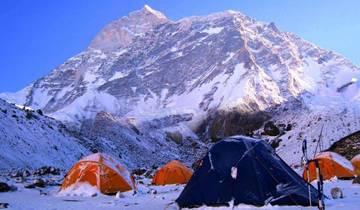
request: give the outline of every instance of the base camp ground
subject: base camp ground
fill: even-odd
[[[320,183],[332,182],[337,179],[343,179],[351,181],[355,178],[359,156],[354,157],[351,161],[333,152],[320,152],[303,166],[303,171],[295,171],[280,158],[269,144],[262,140],[241,136],[232,136],[224,139],[215,144],[211,148],[201,160],[197,161],[197,165],[194,171],[177,160],[173,160],[155,170],[151,179],[146,179],[148,183],[137,181],[129,171],[114,158],[102,153],[97,153],[83,158],[70,169],[56,195],[66,197],[71,196],[76,200],[82,197],[77,195],[95,195],[86,191],[97,192],[105,196],[126,197],[131,204],[131,196],[135,199],[145,193],[156,197],[158,193],[156,189],[160,188],[163,192],[167,189],[176,189],[176,192],[170,192],[173,201],[166,204],[178,208],[199,208],[216,207],[222,208],[247,205],[259,208],[273,206],[297,208],[321,208],[329,202],[336,203],[329,194],[318,188]],[[144,185],[151,189],[144,193]],[[353,184],[355,188],[359,186]]]

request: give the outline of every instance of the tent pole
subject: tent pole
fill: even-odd
[[[318,205],[319,210],[325,210],[325,206],[323,198],[323,180],[320,169],[318,160],[315,159],[314,162],[315,160],[316,171],[317,175],[317,179],[318,183],[317,182],[318,190],[318,199],[319,207]]]
[[[303,164],[305,164],[305,168],[307,175],[308,192],[309,200],[309,206],[312,206],[311,189],[310,182],[310,176],[309,178],[310,174],[308,165],[309,163],[309,162],[307,154],[307,142],[305,138],[302,143],[303,160]]]
[[[309,202],[309,206],[312,206],[312,200],[311,193],[310,180],[310,176],[309,178],[310,174],[309,169],[307,164],[306,166],[307,175],[308,189]]]

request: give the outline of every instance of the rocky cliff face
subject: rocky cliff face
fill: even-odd
[[[353,133],[341,139],[332,145],[329,149],[331,151],[337,152],[350,160],[355,156],[358,154],[360,154],[360,131]]]
[[[207,150],[205,144],[191,134],[190,130],[188,136],[184,130],[181,134],[178,130],[174,130],[169,127],[169,123],[165,119],[153,121],[149,121],[144,124],[139,124],[135,119],[129,118],[126,119],[117,117],[105,112],[99,112],[93,120],[86,120],[82,125],[80,134],[90,140],[87,146],[94,152],[102,152],[110,154],[119,159],[130,168],[137,168],[144,167],[159,166],[170,160],[179,159],[186,163],[190,164],[200,156],[198,155]],[[166,124],[167,128],[162,127],[161,124]]]
[[[360,69],[340,55],[320,48],[290,33],[280,31],[273,23],[261,23],[236,11],[226,11],[202,17],[190,17],[175,21],[169,20],[161,13],[147,6],[109,24],[97,35],[88,48],[81,53],[71,58],[48,75],[36,81],[17,93],[5,93],[0,96],[10,101],[36,108],[42,108],[46,114],[80,127],[83,122],[95,119],[98,113],[104,111],[118,118],[131,118],[144,125],[153,123],[160,119],[162,129],[169,128],[183,131],[185,127],[198,132],[199,136],[216,138],[239,133],[261,133],[261,125],[271,117],[282,123],[295,125],[293,130],[288,132],[285,141],[294,143],[295,154],[299,135],[306,130],[310,133],[308,138],[315,138],[318,134],[318,127],[305,127],[312,120],[311,116],[327,116],[328,121],[320,123],[328,123],[334,118],[334,123],[345,109],[356,115],[358,107]],[[337,124],[340,130],[337,134],[346,136],[350,132],[360,128],[358,123],[344,118],[345,123],[351,123],[350,131]],[[175,116],[189,116],[179,120],[174,124],[165,124],[173,121],[163,120]],[[336,138],[332,132],[322,134],[328,139]],[[250,116],[255,113],[263,113],[254,120]],[[244,127],[250,119],[253,125]],[[285,151],[279,150],[285,155],[290,155]],[[306,119],[300,112],[306,113]]]

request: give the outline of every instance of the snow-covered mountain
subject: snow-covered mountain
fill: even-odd
[[[227,11],[200,17],[190,17],[175,21],[169,20],[161,13],[147,6],[110,23],[95,37],[88,48],[79,54],[71,58],[48,74],[16,93],[2,93],[0,97],[15,103],[42,109],[48,115],[65,122],[75,124],[79,129],[82,123],[95,118],[99,112],[106,112],[121,119],[133,119],[142,126],[173,116],[188,116],[173,124],[162,125],[162,128],[170,128],[182,132],[190,128],[195,131],[209,132],[209,129],[223,129],[223,125],[227,120],[218,120],[217,116],[227,117],[226,113],[233,112],[240,113],[236,121],[230,121],[233,127],[244,115],[260,113],[261,117],[258,124],[250,128],[251,132],[256,132],[266,120],[273,119],[278,123],[291,124],[293,128],[282,137],[282,145],[292,145],[293,149],[278,148],[281,156],[294,158],[289,162],[297,162],[300,141],[304,138],[313,139],[319,137],[319,125],[326,124],[322,134],[326,141],[336,140],[360,129],[358,119],[359,107],[360,69],[339,54],[319,48],[291,33],[280,31],[273,22],[269,24],[257,21],[238,12]],[[238,126],[249,124],[246,117]],[[328,127],[334,128],[336,132],[327,132]],[[215,122],[221,122],[219,126],[211,126]],[[314,120],[320,123],[315,126]]]
[[[36,111],[25,108],[20,108],[14,105],[8,103],[0,99],[0,170],[15,168],[36,168],[44,166],[52,166],[60,168],[68,168],[81,157],[91,152],[80,144],[80,140],[70,133],[62,123],[53,119],[42,115],[42,111]]]
[[[43,115],[42,110],[34,110],[30,108],[7,103],[0,98],[0,171],[21,168],[38,168],[44,166],[53,166],[62,169],[69,169],[73,164],[86,155],[95,152],[104,152],[111,155],[123,163],[130,169],[145,167],[158,166],[172,159],[180,159],[189,164],[199,157],[196,153],[206,149],[203,143],[191,135],[191,131],[186,131],[186,127],[183,128],[182,134],[178,134],[169,127],[165,129],[161,126],[161,122],[166,122],[166,119],[156,122],[149,122],[143,125],[138,125],[134,122],[125,121],[105,112],[99,112],[94,119],[85,121],[82,125],[80,132],[75,132],[70,130],[61,122],[49,117]],[[172,124],[167,121],[167,125]]]

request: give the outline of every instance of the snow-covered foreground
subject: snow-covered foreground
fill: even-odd
[[[18,186],[18,190],[14,192],[4,193],[0,193],[0,202],[5,202],[10,204],[9,209],[20,210],[70,210],[74,209],[79,210],[85,209],[90,210],[104,209],[108,210],[117,209],[131,209],[151,210],[166,209],[170,210],[178,208],[174,201],[181,192],[184,186],[180,185],[166,186],[162,187],[139,185],[139,192],[134,195],[131,192],[125,193],[120,196],[111,196],[99,195],[94,197],[72,196],[58,196],[58,187],[51,187],[41,192],[48,192],[48,195],[41,195],[40,191],[36,189],[28,189]],[[330,191],[332,187],[340,187],[344,193],[344,198],[335,200],[331,199],[326,200],[326,209],[340,210],[338,209],[355,210],[359,209],[360,203],[360,184],[352,184],[352,181],[333,180],[325,183],[324,189],[326,194],[331,198]],[[318,209],[314,207],[310,208],[301,207],[279,206],[267,206],[258,208],[253,206],[245,205],[240,205],[233,209],[280,209],[280,210],[297,209]],[[201,207],[202,210],[213,210],[232,209],[234,208],[218,207]]]

